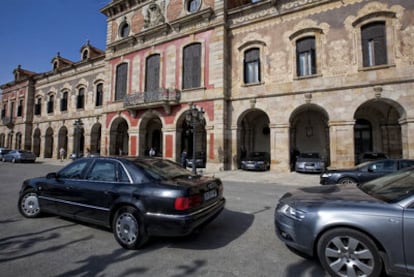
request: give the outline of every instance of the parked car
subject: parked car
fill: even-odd
[[[224,207],[223,186],[221,180],[217,178],[196,176],[176,163],[159,158],[95,157],[77,159],[56,173],[50,173],[43,177],[25,180],[22,185],[19,196],[18,205],[19,210],[22,215],[29,218],[37,217],[42,213],[55,214],[111,228],[118,243],[126,249],[133,249],[141,247],[150,236],[180,236],[187,235],[201,228],[220,214]]]
[[[241,169],[248,170],[269,170],[270,168],[270,154],[267,152],[252,152],[245,158],[241,160]]]
[[[3,155],[6,154],[11,151],[11,149],[2,147],[0,147],[0,159],[2,159]]]
[[[397,171],[401,169],[409,167],[414,166],[414,160],[404,159],[385,159],[387,160],[372,161],[363,163],[351,168],[343,169],[337,169],[327,170],[320,175],[320,184],[325,185],[336,184],[363,183],[380,177]]]
[[[359,155],[358,159],[356,162],[356,164],[365,163],[363,162],[372,161],[386,159],[388,159],[388,157],[385,153],[377,152],[367,152]]]
[[[33,152],[25,150],[12,150],[7,153],[3,155],[2,156],[2,161],[5,162],[14,162],[12,163],[19,162],[29,162],[34,163],[36,159],[36,155]]]
[[[410,234],[414,234],[414,169],[410,168],[371,181],[361,185],[341,185],[305,187],[287,193],[280,198],[275,211],[274,221],[276,234],[288,247],[305,256],[317,257],[325,270],[332,276],[368,276],[373,277],[380,276],[384,268],[389,275],[401,275],[414,276],[414,244]]]
[[[296,172],[313,173],[319,173],[325,170],[325,163],[319,153],[301,153],[296,157],[295,170]]]
[[[196,168],[205,168],[206,166],[206,157],[205,152],[196,152],[195,162]],[[193,163],[193,159],[192,155],[188,155],[186,159],[186,166],[192,168]]]

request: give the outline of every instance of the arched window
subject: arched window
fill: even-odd
[[[255,83],[259,83],[261,82],[260,69],[260,52],[259,48],[253,48],[246,50],[244,53],[244,83],[247,84]]]
[[[54,95],[49,95],[49,99],[47,103],[47,113],[53,113],[54,111]]]
[[[296,50],[297,72],[297,77],[313,75],[317,73],[316,62],[316,56],[315,37],[306,37],[296,41]]]
[[[84,88],[80,88],[78,91],[77,100],[77,109],[84,109],[85,103],[85,90]]]
[[[67,111],[68,103],[68,92],[66,91],[64,92],[63,92],[61,100],[61,111]]]
[[[103,85],[104,84],[100,83],[96,86],[96,91],[95,106],[102,106],[103,102]]]
[[[363,66],[366,67],[387,64],[387,50],[386,43],[385,26],[385,22],[373,22],[362,26],[361,29],[362,54],[363,56]]]

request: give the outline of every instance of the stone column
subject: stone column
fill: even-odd
[[[401,126],[401,133],[402,153],[402,157],[405,158],[410,159],[414,159],[414,119],[407,119],[405,120],[400,122]]]
[[[289,172],[290,168],[289,161],[290,154],[289,133],[289,124],[269,124],[270,131],[271,159],[271,170],[279,172]]]
[[[331,161],[330,168],[343,168],[350,167],[354,166],[355,162],[354,145],[354,121],[338,121],[334,122],[329,122],[330,146],[330,159]]]

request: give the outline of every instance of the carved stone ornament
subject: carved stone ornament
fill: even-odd
[[[146,9],[144,16],[144,28],[149,28],[157,26],[161,24],[165,23],[165,19],[164,15],[165,9],[165,1],[158,2],[160,3],[154,2],[150,3]]]

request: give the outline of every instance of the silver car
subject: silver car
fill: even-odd
[[[274,220],[277,236],[291,248],[310,256],[316,256],[324,268],[331,276],[379,276],[385,272],[390,275],[403,275],[414,276],[414,241],[411,237],[414,233],[414,169],[410,168],[379,178],[361,185],[332,185],[301,188],[288,193],[281,197],[276,207]]]
[[[324,171],[325,169],[325,163],[319,153],[301,153],[296,157],[295,170],[296,172],[313,173],[320,173]]]

